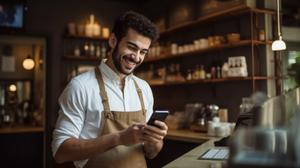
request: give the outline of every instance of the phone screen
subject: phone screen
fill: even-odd
[[[154,124],[154,122],[155,120],[164,121],[168,115],[169,113],[169,111],[165,110],[155,110],[157,111],[153,112],[148,122],[146,123],[149,125],[157,126]]]

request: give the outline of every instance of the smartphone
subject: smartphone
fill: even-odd
[[[154,122],[155,120],[164,121],[168,115],[169,113],[169,111],[165,110],[155,110],[152,114],[148,122],[146,123],[149,125],[156,126],[158,126],[154,124]]]

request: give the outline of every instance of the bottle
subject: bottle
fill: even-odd
[[[180,70],[180,64],[176,64],[175,67],[176,65],[176,81],[181,81],[182,77]]]
[[[228,75],[229,67],[227,62],[225,62],[222,67],[222,73],[221,74],[222,78],[224,78],[228,77]]]
[[[10,127],[13,123],[13,115],[12,117],[13,112],[11,108],[10,109],[9,105],[5,105],[4,108],[3,123],[2,122],[4,128],[5,127]]]
[[[89,46],[89,55],[91,56],[95,56],[95,47],[93,43],[91,42]]]
[[[106,48],[104,44],[103,43],[101,50],[101,59],[105,59],[106,57]]]
[[[220,66],[217,66],[217,76],[215,77],[219,78],[223,77],[221,75],[221,70]]]
[[[87,42],[85,42],[84,47],[84,56],[89,56],[89,46]]]
[[[205,79],[205,72],[204,67],[202,64],[199,72],[199,79]]]
[[[96,57],[100,58],[101,56],[101,48],[100,44],[96,44],[95,53]]]
[[[5,88],[1,86],[0,87],[0,105],[3,106],[5,105]]]
[[[80,56],[80,49],[78,45],[76,45],[74,49],[74,55],[76,56]]]
[[[176,80],[176,68],[175,70],[176,66],[176,65],[172,63],[171,65],[170,63],[169,70],[169,71],[167,75],[167,81],[172,81]]]
[[[212,79],[216,78],[216,69],[213,65],[213,67],[211,67],[211,77]]]
[[[193,79],[192,76],[192,74],[191,69],[188,69],[187,73],[186,80],[188,80],[188,81]]]
[[[199,74],[200,70],[199,65],[196,65],[196,68],[193,73],[192,78],[194,80],[198,80],[199,78]]]

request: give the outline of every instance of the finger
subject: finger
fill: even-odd
[[[150,143],[158,143],[162,141],[162,138],[158,138],[158,139],[152,136],[145,134],[142,138],[141,137],[142,141]]]
[[[144,133],[146,130],[147,132],[147,134],[159,134],[161,136],[166,136],[167,135],[167,131],[165,130],[163,130],[153,126],[147,126],[143,128]]]
[[[136,123],[132,125],[133,127],[142,128],[146,126],[146,124],[140,123]]]
[[[163,122],[158,120],[155,120],[154,124],[155,122],[155,125],[159,126],[160,129],[164,130],[168,130],[168,129],[167,125]]]
[[[153,133],[152,131],[145,130],[143,136],[145,135],[153,137],[157,139],[158,139],[162,140],[164,137],[164,135],[162,134]]]
[[[143,125],[144,126],[139,125],[136,125],[132,126],[132,127],[134,131],[138,131],[143,132],[143,130],[145,126]]]
[[[155,132],[151,130],[144,129],[143,132],[145,134],[156,137],[165,137],[167,133],[165,132],[167,131],[157,131]]]
[[[168,130],[168,128],[166,124],[165,123],[158,120],[155,120],[154,125],[155,123],[155,126],[151,125],[147,125],[145,126],[151,129],[151,130],[155,131],[155,129],[164,130]]]
[[[144,128],[143,133],[150,135],[156,135],[165,137],[167,134],[167,132],[165,131],[158,130],[156,131],[145,129]]]

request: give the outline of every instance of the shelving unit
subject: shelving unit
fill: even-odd
[[[195,80],[178,81],[172,82],[153,82],[149,81],[149,84],[152,86],[161,86],[178,85],[184,85],[197,84],[214,83],[218,83],[234,81],[250,81],[255,80],[253,81],[260,80],[273,80],[276,78],[274,77],[259,76],[256,76],[252,77],[231,77],[223,78],[213,79]]]
[[[45,71],[46,45],[46,38],[44,37],[30,35],[0,35],[0,49],[2,50],[4,45],[10,46],[11,50],[11,57],[14,57],[14,70],[9,72],[0,70],[0,88],[5,94],[0,96],[2,100],[3,97],[4,103],[1,113],[0,120],[0,133],[10,133],[29,132],[39,130],[39,132],[44,132],[45,114],[45,109],[46,105],[44,101],[45,99],[45,75]],[[22,61],[29,55],[32,57],[35,63],[34,69],[30,70],[25,70],[22,65]],[[16,92],[13,97],[17,97],[17,101],[10,100],[9,96],[9,90],[6,88],[13,83],[16,87]],[[6,116],[7,115],[14,119],[8,122],[12,122],[7,125],[14,125],[11,127],[6,127],[7,124],[2,115],[4,111]],[[22,108],[25,102],[29,102],[30,106],[34,107],[30,111],[24,112]],[[40,120],[36,121],[33,118],[33,111],[40,116]],[[23,113],[27,113],[27,119],[32,116],[32,119],[26,121],[20,122],[25,119],[25,118]],[[37,127],[31,126],[27,126],[32,124],[36,122],[39,123]],[[17,111],[12,108],[16,106]]]
[[[9,70],[10,72],[6,69],[5,72],[0,72],[0,143],[2,163],[0,167],[43,167],[46,156],[47,131],[46,130],[46,109],[48,101],[46,94],[46,75],[47,42],[47,38],[42,36],[15,34],[0,35],[0,45],[1,57],[3,46],[10,46],[11,50],[11,54],[9,56],[14,57],[14,61],[9,62],[8,66],[13,66],[15,63],[15,68]],[[29,55],[34,59],[35,65],[32,70],[25,70],[22,65],[23,60]],[[10,86],[17,86],[15,91],[7,88]]]
[[[78,69],[81,67],[95,66],[99,64],[102,58],[101,58],[103,54],[101,49],[101,57],[96,55],[95,51],[97,46],[103,46],[107,49],[107,43],[108,39],[107,38],[99,37],[75,36],[68,35],[64,35],[62,36],[63,40],[63,53],[61,58],[64,63],[62,70],[63,75],[62,76],[62,87],[66,87],[65,86],[71,78],[79,74],[80,73]],[[93,52],[95,53],[93,54],[84,52],[84,47],[82,47],[86,44],[91,44],[95,47]],[[74,53],[75,46],[79,47],[80,51],[80,55],[76,56]],[[90,46],[87,47],[90,48]]]
[[[211,22],[218,20],[232,17],[239,16],[246,13],[265,14],[274,15],[277,13],[273,10],[265,9],[261,9],[253,8],[242,6],[238,6],[236,7],[235,7],[210,14],[202,17],[196,20],[187,22],[183,24],[173,27],[170,28],[162,32],[161,32],[160,36],[163,37],[165,37],[174,33],[190,28],[196,27],[206,23]]]
[[[161,55],[149,57],[145,59],[144,63],[153,63],[161,61],[170,61],[176,58],[186,58],[188,59],[195,56],[200,57],[206,54],[227,49],[234,49],[240,47],[248,46],[251,47],[251,72],[249,72],[250,76],[245,78],[237,78],[217,79],[201,80],[201,82],[197,81],[186,81],[182,83],[217,83],[221,82],[234,80],[236,81],[241,80],[241,81],[245,80],[252,81],[252,91],[255,92],[255,82],[257,79],[262,80],[267,80],[274,79],[273,77],[259,76],[255,75],[254,71],[256,62],[254,52],[254,46],[262,46],[271,45],[272,41],[268,40],[260,41],[256,39],[257,29],[256,31],[255,25],[258,15],[266,14],[271,16],[276,14],[275,10],[253,8],[242,6],[238,6],[228,9],[201,17],[196,20],[187,22],[183,24],[173,27],[161,32],[160,37],[164,40],[170,36],[185,30],[190,29],[196,28],[197,26],[201,26],[207,23],[216,22],[219,20],[229,18],[235,17],[239,17],[245,14],[250,14],[249,17],[250,17],[251,35],[250,39],[242,39],[238,42],[232,43],[225,43],[218,45],[209,47],[204,49],[200,49],[188,52],[181,53],[177,54],[171,54],[169,53]],[[153,86],[157,86],[170,85],[170,82],[163,82],[158,84],[153,84]],[[183,82],[171,82],[177,85]]]
[[[22,133],[27,133],[40,132],[44,132],[44,128],[43,127],[27,126],[18,126],[14,127],[10,127],[0,128],[0,134],[7,134]]]
[[[88,40],[103,41],[107,41],[108,39],[109,38],[97,37],[90,37],[86,36],[72,35],[63,35],[63,38],[66,39],[81,40]]]
[[[271,41],[267,41],[249,40],[241,40],[241,41],[234,43],[229,43],[217,45],[218,46],[209,47],[205,49],[197,50],[190,52],[183,53],[174,55],[170,54],[157,56],[147,58],[145,61],[145,62],[162,61],[160,60],[171,59],[181,57],[186,57],[191,56],[204,54],[210,52],[212,52],[229,48],[241,47],[242,46],[261,45],[269,45],[273,43]]]
[[[76,56],[70,55],[68,56],[63,56],[63,59],[67,61],[99,61],[102,60],[98,57],[94,56]]]
[[[248,77],[233,77],[191,80],[182,80],[176,81],[176,76],[172,82],[166,76],[165,80],[158,78],[149,79],[148,81],[152,88],[157,107],[169,108],[175,110],[183,111],[186,103],[198,101],[206,103],[215,103],[229,109],[230,113],[229,116],[234,120],[238,113],[238,107],[241,102],[242,97],[248,96],[257,91],[266,91],[267,83],[271,81],[275,81],[278,77],[268,73],[265,65],[267,48],[272,44],[272,40],[267,33],[267,29],[272,27],[259,26],[259,22],[265,21],[266,17],[273,19],[276,13],[274,10],[253,8],[242,6],[238,6],[232,8],[219,11],[199,18],[174,27],[169,28],[160,33],[160,43],[166,44],[175,43],[179,46],[186,44],[190,44],[195,39],[205,38],[216,35],[224,36],[231,31],[234,31],[241,34],[241,38],[239,42],[231,43],[225,42],[218,45],[210,46],[206,48],[194,50],[187,52],[183,52],[176,54],[171,54],[170,48],[163,51],[161,55],[151,56],[145,59],[144,64],[140,67],[141,71],[152,70],[175,63],[181,66],[181,72],[185,78],[185,73],[196,65],[202,64],[207,67],[217,64],[220,66],[217,61],[222,62],[230,56],[245,56],[247,63]],[[257,34],[262,28],[265,33],[265,39],[260,41]],[[234,28],[234,30],[221,30],[220,25],[229,25],[226,29]],[[224,100],[223,96],[228,97],[233,100]],[[199,31],[204,31],[207,27],[206,33],[199,33]]]

